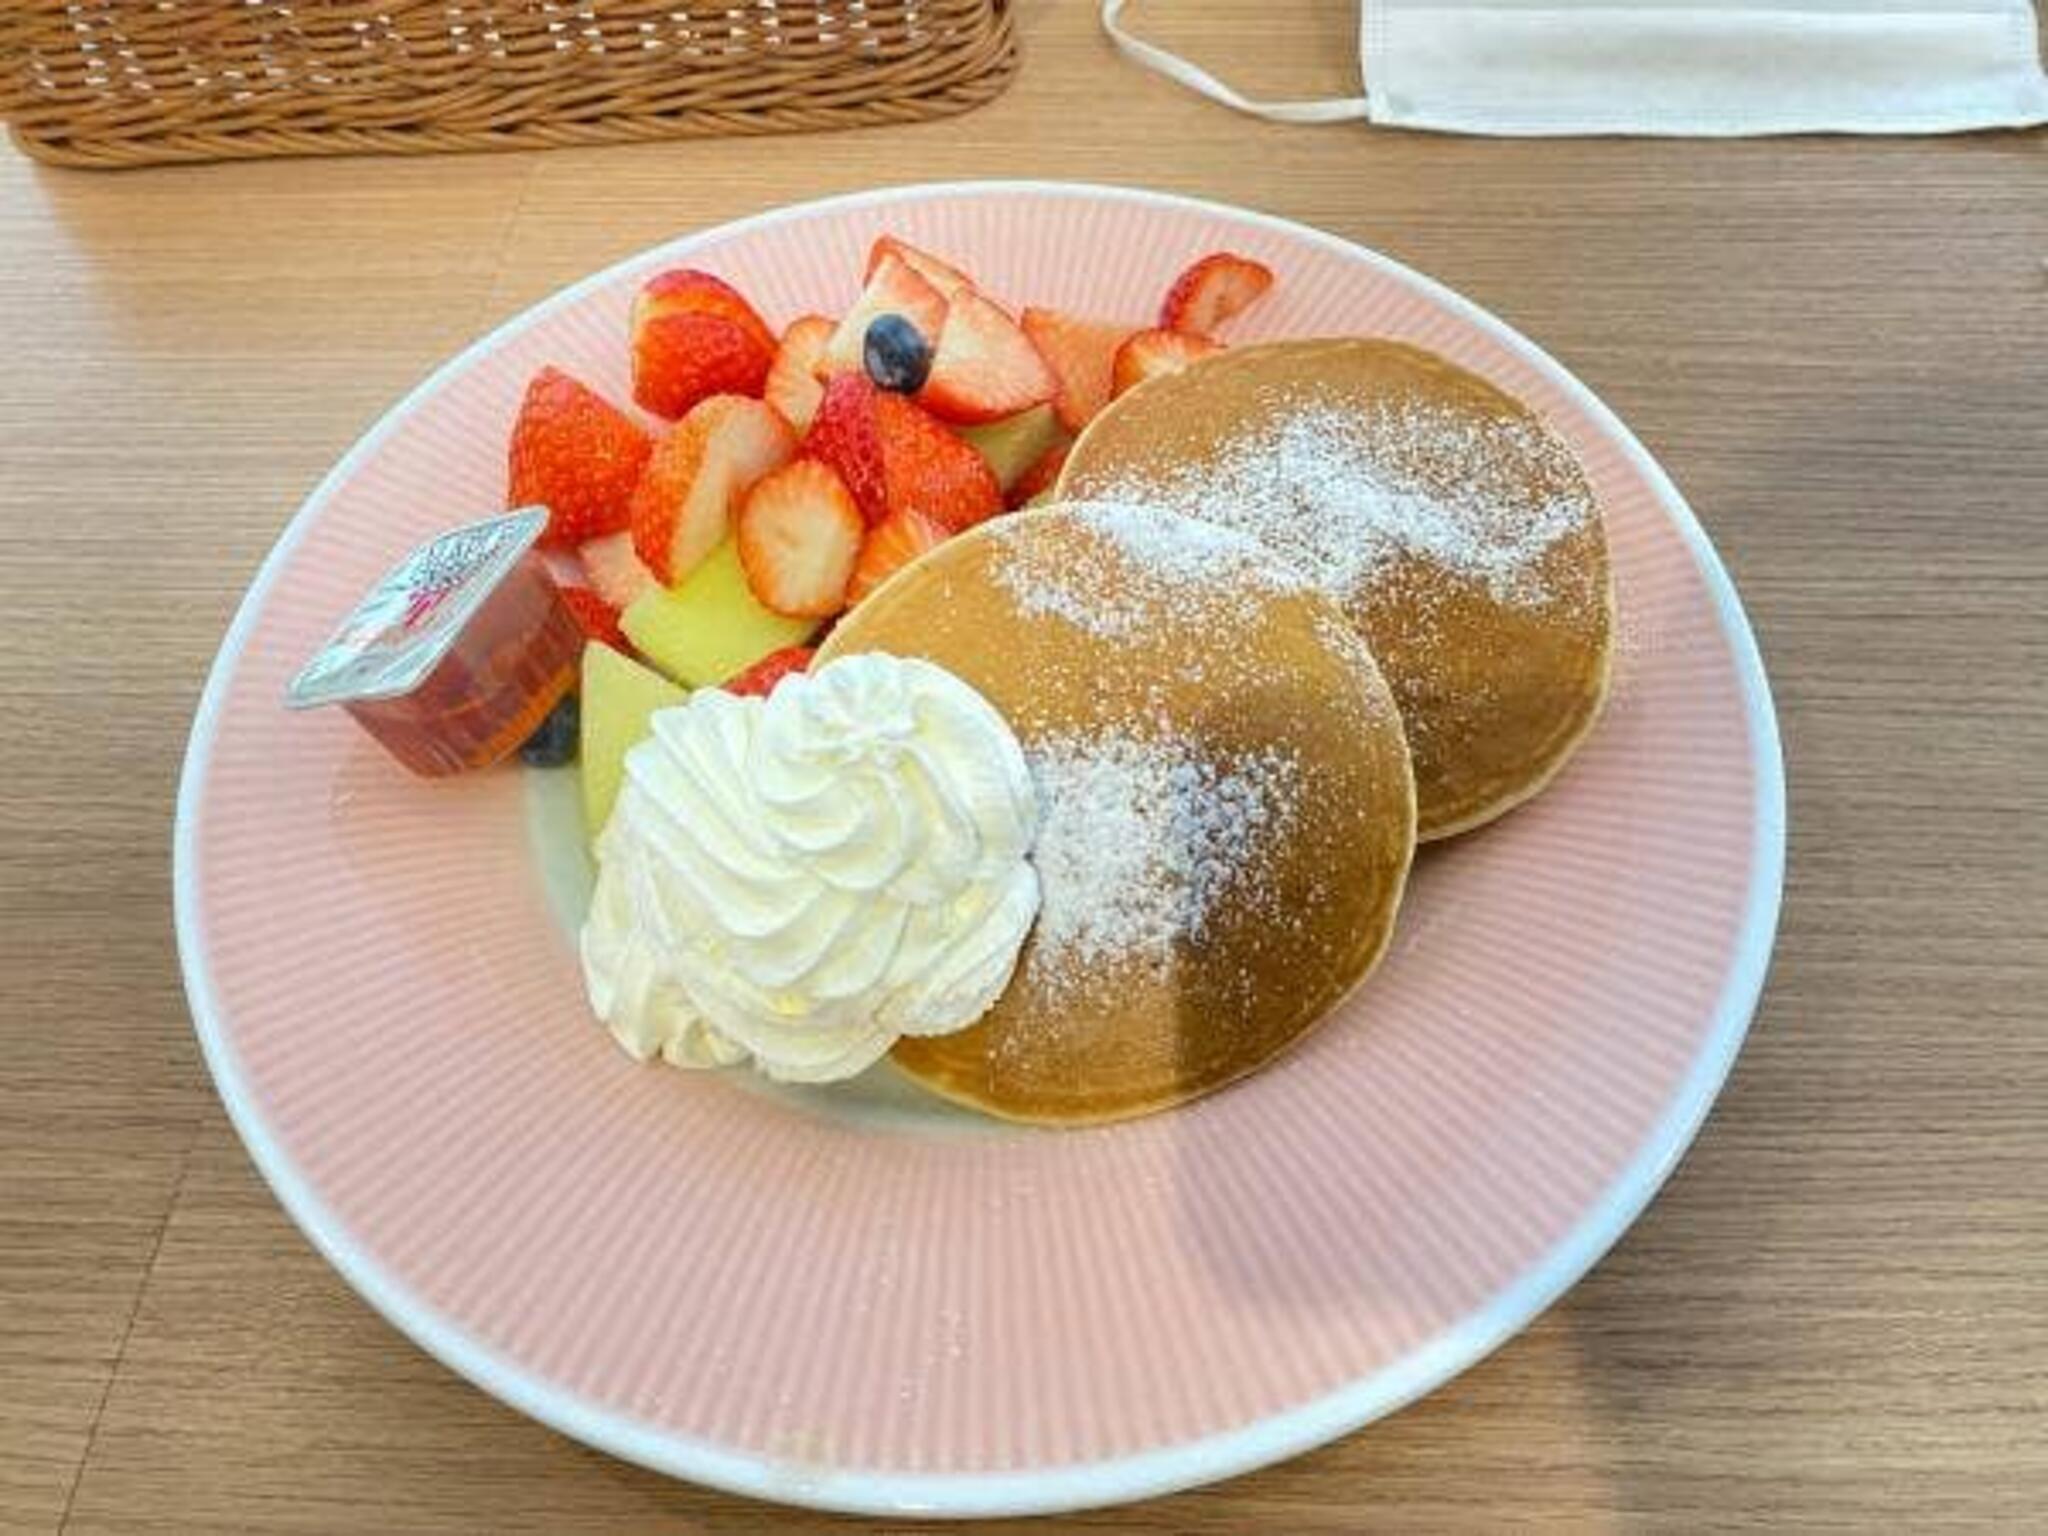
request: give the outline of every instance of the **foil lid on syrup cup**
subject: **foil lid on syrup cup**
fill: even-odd
[[[466,624],[534,543],[547,522],[546,509],[531,508],[457,527],[419,547],[393,567],[347,617],[287,687],[286,705],[296,709],[398,696],[416,688],[450,650]]]
[[[341,704],[406,767],[432,777],[486,765],[518,747],[573,684],[584,635],[533,547],[549,520],[546,508],[527,508],[460,526],[425,543],[393,567],[344,620],[287,687],[284,703],[294,710]]]

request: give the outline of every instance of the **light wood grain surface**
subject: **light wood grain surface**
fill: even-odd
[[[589,270],[686,229],[822,193],[927,178],[1030,174],[1139,183],[1250,203],[1366,241],[1457,287],[1539,339],[1627,417],[1692,498],[1743,589],[1773,675],[1790,761],[1792,848],[1783,930],[1765,1003],[1725,1096],[1676,1178],[1610,1258],[1524,1336],[1417,1407],[1289,1466],[1071,1525],[1177,1531],[2048,1526],[2048,574],[2048,137],[1998,135],[1951,141],[1499,142],[1266,126],[1225,114],[1119,62],[1079,0],[1024,5],[1025,71],[999,104],[953,122],[819,138],[693,143],[515,157],[270,163],[110,175],[47,172],[0,151],[0,579],[9,684],[0,769],[0,1526],[32,1532],[853,1529],[672,1483],[564,1441],[457,1381],[375,1317],[306,1246],[262,1187],[218,1108],[190,1032],[171,939],[168,850],[176,772],[202,676],[241,590],[300,497],[386,404],[479,331]],[[1206,4],[1137,8],[1138,23],[1277,92],[1348,89],[1350,5]]]

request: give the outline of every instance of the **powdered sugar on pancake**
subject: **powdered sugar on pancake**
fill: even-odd
[[[1293,820],[1301,775],[1298,759],[1277,747],[1215,760],[1183,736],[1113,730],[1046,738],[1026,750],[1041,806],[1041,829],[1032,857],[1040,878],[1041,909],[1024,967],[1030,983],[1054,997],[1099,974],[1139,967],[1163,974],[1180,946],[1198,939],[1222,900],[1257,901],[1261,893],[1262,850],[1286,835]]]
[[[1076,561],[1056,547],[1026,539],[1011,540],[992,573],[1028,616],[1053,615],[1097,636],[1120,639],[1156,626],[1160,613],[1196,605],[1220,620],[1254,621],[1262,605],[1276,594],[1307,589],[1307,579],[1251,536],[1207,521],[1163,519],[1155,506],[1119,505],[1112,499],[1075,509],[1075,517],[1107,543],[1115,561]]]
[[[1364,720],[1391,722],[1395,714],[1365,641],[1307,577],[1249,534],[1148,507],[1092,501],[1047,514],[1023,514],[990,529],[989,578],[1026,614],[1073,626],[1089,643],[1036,649],[1031,664],[1057,710],[1040,717],[1028,688],[1006,706],[1039,790],[1041,828],[1032,856],[1041,885],[1041,911],[1020,968],[1021,981],[1045,1001],[1099,1010],[1112,1002],[1097,990],[1149,978],[1167,980],[1227,922],[1261,934],[1293,932],[1300,915],[1281,898],[1280,877],[1317,796],[1329,794],[1328,769],[1283,740],[1316,719],[1337,734],[1358,733]],[[1341,664],[1317,669],[1314,696],[1304,695],[1301,653],[1271,642],[1285,632]],[[1057,518],[1089,537],[1033,537],[1043,518]],[[1211,958],[1205,986],[1252,985],[1223,978]],[[1302,875],[1294,872],[1292,901],[1302,901]]]
[[[1295,682],[1263,646],[1219,643],[1222,637],[1272,632],[1275,602],[1305,604],[1313,639],[1355,670],[1356,686],[1329,685],[1316,694],[1313,707],[1335,721],[1393,714],[1365,642],[1305,576],[1249,534],[1150,507],[1091,502],[1057,513],[1095,536],[1087,540],[1030,538],[1032,513],[990,533],[998,549],[988,573],[1025,614],[1055,617],[1132,660],[1120,667],[1095,643],[1071,652],[1093,670],[1081,687],[1064,673],[1068,652],[1039,657],[1052,698],[1093,692],[1100,716],[1085,728],[1039,721],[1026,698],[1013,709],[1041,804],[1041,830],[1032,856],[1041,880],[1041,911],[1021,968],[1024,981],[1047,998],[1061,998],[1102,977],[1164,976],[1222,913],[1257,914],[1257,927],[1284,927],[1291,915],[1278,907],[1274,872],[1302,821],[1301,807],[1316,785],[1294,749],[1255,743],[1260,731],[1232,746],[1229,724],[1193,729],[1188,722],[1218,701],[1239,700],[1224,715],[1265,706],[1287,711]]]
[[[1246,425],[1201,460],[1133,470],[1085,486],[1089,498],[1159,507],[1252,537],[1341,603],[1355,601],[1411,558],[1480,584],[1501,603],[1535,605],[1551,599],[1541,568],[1546,551],[1595,515],[1591,495],[1566,445],[1541,424],[1519,417],[1484,418],[1418,401],[1395,401],[1366,410],[1309,396]]]
[[[1103,705],[1117,704],[1117,726],[1144,730],[1186,705],[1187,690],[1219,697],[1246,690],[1264,694],[1277,682],[1258,646],[1217,646],[1215,636],[1256,632],[1270,623],[1273,603],[1291,599],[1311,604],[1314,637],[1355,669],[1357,687],[1330,689],[1317,707],[1364,717],[1391,711],[1371,651],[1336,607],[1326,603],[1308,578],[1250,535],[1154,507],[1090,501],[1050,513],[1090,532],[1094,540],[1031,538],[1034,514],[1020,514],[988,528],[995,552],[987,574],[1029,616],[1055,618],[1096,640],[1135,647],[1145,659],[1096,684]],[[1082,648],[1038,659],[1040,669],[1059,674],[1089,652]],[[1041,724],[1028,697],[1012,704],[1013,724],[1027,733]],[[1072,688],[1073,680],[1048,675],[1048,693],[1055,698]]]

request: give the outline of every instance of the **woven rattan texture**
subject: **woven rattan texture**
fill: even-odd
[[[795,131],[911,121],[962,111],[1000,92],[1017,65],[1009,0],[732,0],[696,4],[598,0],[504,0],[470,4],[435,0],[9,0],[0,7],[0,112],[23,151],[51,163],[103,167],[255,156],[525,148],[701,135]]]

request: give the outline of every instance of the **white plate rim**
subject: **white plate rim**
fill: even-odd
[[[1733,1065],[1762,990],[1779,916],[1785,856],[1786,804],[1781,744],[1770,689],[1747,614],[1708,536],[1669,477],[1612,410],[1547,352],[1480,306],[1392,258],[1311,225],[1221,201],[1101,183],[1014,179],[904,184],[783,205],[634,253],[518,312],[442,364],[381,415],[306,497],[259,568],[221,643],[197,706],[181,773],[173,837],[173,907],[181,970],[203,1056],[235,1128],[279,1203],[327,1261],[384,1318],[441,1363],[509,1406],[577,1440],[658,1472],[761,1499],[850,1514],[976,1518],[1068,1512],[1154,1497],[1231,1477],[1314,1449],[1397,1410],[1464,1371],[1526,1327],[1590,1270],[1642,1213],[1690,1146]],[[201,943],[195,843],[198,806],[227,689],[264,601],[290,555],[338,487],[427,397],[507,337],[657,256],[675,259],[716,238],[836,210],[881,208],[939,197],[1003,197],[1035,194],[1145,204],[1247,221],[1365,262],[1411,285],[1511,350],[1565,392],[1620,447],[1676,525],[1703,578],[1738,673],[1756,786],[1752,872],[1734,953],[1707,1036],[1667,1111],[1623,1173],[1541,1262],[1422,1349],[1311,1402],[1220,1434],[1123,1457],[1033,1471],[994,1473],[878,1473],[799,1468],[646,1427],[539,1380],[424,1303],[353,1242],[265,1125],[228,1039]]]

